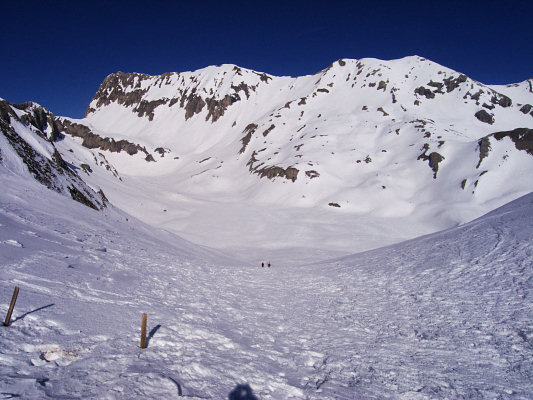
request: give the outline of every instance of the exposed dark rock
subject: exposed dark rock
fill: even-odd
[[[254,150],[247,164],[249,167],[250,172],[254,173],[261,177],[267,177],[268,179],[272,179],[276,177],[282,177],[292,181],[296,181],[299,171],[297,168],[291,167],[284,168],[277,166],[268,166],[260,168],[263,164],[262,163],[257,166],[253,165],[258,161],[256,157],[257,153]]]
[[[397,101],[397,99],[395,93],[397,90],[397,88],[392,88],[390,91],[392,99],[392,103],[396,103]]]
[[[508,137],[514,142],[516,149],[526,151],[528,154],[533,155],[533,129],[525,128],[518,128],[511,131],[505,131],[499,132],[492,134],[497,141],[501,140],[505,137]]]
[[[237,86],[232,85],[231,87],[235,92],[236,93],[242,90],[245,94],[247,99],[249,98],[250,91],[250,87],[243,82],[242,82]],[[253,90],[254,90],[253,86],[252,89]]]
[[[444,83],[439,82],[435,82],[431,80],[429,83],[427,83],[428,86],[435,87],[438,89],[433,92],[435,93],[443,93],[442,88],[443,90],[444,84]]]
[[[435,96],[435,95],[431,90],[426,88],[422,86],[421,86],[414,90],[415,93],[425,97],[429,99],[433,99]]]
[[[344,65],[345,67],[346,63],[344,60],[340,59],[341,60],[338,60],[339,65],[343,67]]]
[[[141,100],[137,107],[134,108],[134,111],[138,113],[139,117],[143,117],[144,115],[148,116],[149,120],[152,121],[154,117],[154,112],[155,108],[161,105],[163,105],[169,102],[169,100],[167,99],[160,99],[162,100],[157,100],[151,101]]]
[[[482,122],[487,123],[492,125],[494,122],[494,117],[486,111],[482,109],[475,113],[475,117]]]
[[[73,199],[95,210],[99,210],[99,208],[83,193],[77,188],[73,186],[71,188],[69,185],[68,189],[72,198]]]
[[[480,97],[483,92],[484,91],[480,89],[474,94],[473,95],[469,92],[466,92],[468,93],[464,96],[465,100],[467,96],[470,96],[471,99],[476,101],[476,104],[478,104]]]
[[[15,117],[16,121],[18,118],[11,108],[8,102],[4,100],[0,100],[0,120],[5,122],[6,126],[8,126],[9,125],[11,121],[11,117]]]
[[[447,94],[448,93],[452,91],[456,88],[460,86],[460,84],[466,82],[468,78],[464,75],[462,74],[455,78],[452,75],[448,78],[444,79],[444,84],[446,87]]]
[[[309,170],[304,173],[311,179],[319,177],[320,175],[317,171],[313,170]]]
[[[275,127],[275,125],[273,124],[263,132],[263,136],[266,137]]]
[[[251,124],[247,125],[243,131],[244,134],[245,132],[245,136],[241,139],[242,145],[242,146],[239,152],[241,155],[245,151],[248,144],[251,139],[252,136],[255,132],[259,125],[252,123]]]
[[[4,135],[8,142],[26,166],[30,174],[39,182],[55,192],[68,194],[75,200],[96,210],[105,207],[105,204],[99,202],[96,198],[96,194],[69,168],[68,164],[64,161],[52,142],[49,142],[53,148],[52,157],[53,158],[49,159],[38,152],[20,136],[14,130],[3,117],[0,121],[0,134]],[[40,136],[45,136],[41,130]],[[67,189],[62,184],[68,184]]]
[[[102,202],[102,206],[105,207],[106,207],[109,202],[109,201],[105,195],[102,189],[99,189],[97,193],[100,197]]]
[[[46,130],[48,121],[48,115],[42,107],[36,107],[31,110],[25,110],[29,112],[21,118],[22,122],[27,125],[31,125],[43,132]]]
[[[329,93],[329,90],[324,88],[320,88],[316,90],[318,91],[316,92],[320,92]]]
[[[268,81],[272,79],[272,78],[265,73],[259,73],[254,71],[253,73],[259,76],[261,81],[262,81],[268,84]]]
[[[527,114],[532,110],[533,106],[529,104],[525,104],[520,108],[520,112],[524,113],[522,114]]]
[[[423,147],[422,146],[423,153],[419,155],[417,159],[420,160],[429,161],[429,165],[431,169],[432,169],[434,173],[433,178],[436,179],[438,170],[439,168],[439,163],[445,159],[442,155],[436,152],[433,152],[428,155],[426,155],[427,151],[429,151],[429,144],[425,143]]]
[[[306,104],[306,98],[304,97],[302,97],[298,103],[298,105],[302,105]]]
[[[488,104],[484,102],[482,105],[482,107],[486,108],[490,110],[494,109],[495,107],[495,105],[494,104],[488,105]]]
[[[429,156],[429,165],[434,172],[434,179],[436,179],[438,170],[439,168],[439,163],[444,160],[443,156],[436,152],[432,152]]]
[[[388,116],[389,114],[381,107],[380,107],[376,110],[382,112],[383,114],[383,116]]]
[[[228,106],[240,100],[240,96],[236,93],[232,95],[226,95],[223,99],[219,100],[214,100],[216,99],[210,98],[206,99],[207,109],[208,109],[208,113],[205,120],[208,121],[210,117],[214,123],[216,121],[223,115]]]
[[[96,100],[96,108],[108,105],[114,102],[125,106],[126,107],[138,104],[148,89],[140,89],[140,81],[147,79],[151,77],[145,74],[116,72],[116,74],[111,74],[106,77],[95,94],[91,103]],[[89,107],[86,111],[86,116],[96,109]],[[124,89],[132,87],[135,89],[128,92]]]
[[[163,158],[166,153],[170,153],[171,151],[170,149],[162,148],[163,147],[159,147],[154,150],[154,151],[160,154],[161,158],[162,156]]]
[[[508,97],[502,94],[495,92],[494,91],[494,95],[491,98],[491,103],[500,105],[500,106],[505,108],[511,106],[512,104],[512,100]]]
[[[385,91],[387,87],[387,83],[385,81],[381,80],[378,85],[377,90],[381,90]]]
[[[332,202],[328,204],[329,206],[338,208],[342,207],[337,203],[334,203]]]
[[[479,157],[479,161],[476,167],[476,169],[480,167],[482,160],[487,157],[491,149],[490,140],[488,136],[487,136],[485,137],[484,137],[478,141],[479,151],[480,152]]]
[[[145,158],[146,161],[149,162],[154,162],[156,161],[153,156],[152,154],[148,154]]]
[[[461,183],[461,188],[464,190],[466,186],[467,180],[468,179],[463,179],[463,181]]]
[[[271,166],[255,170],[252,171],[257,174],[261,177],[267,177],[268,179],[272,179],[276,177],[282,177],[291,181],[294,182],[296,181],[299,171],[299,170],[293,167],[289,167],[285,169],[281,167],[275,166]]]
[[[185,113],[185,120],[187,120],[193,116],[193,115],[201,112],[206,103],[204,101],[201,97],[193,93],[192,93],[187,96],[182,97],[180,103],[180,107],[184,108],[186,112]]]
[[[111,138],[103,138],[98,135],[93,133],[90,128],[84,125],[76,123],[73,123],[67,119],[56,119],[56,121],[59,131],[74,137],[79,137],[83,139],[82,145],[87,148],[92,149],[96,148],[113,152],[117,152],[126,151],[129,155],[133,155],[140,151],[148,155],[148,153],[145,148],[133,143],[123,140],[116,141]]]
[[[83,164],[80,165],[80,166],[82,169],[83,170],[87,173],[88,173],[88,174],[93,172],[91,168],[88,164],[83,163]]]

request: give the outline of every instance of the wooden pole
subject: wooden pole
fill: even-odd
[[[140,347],[141,349],[145,349],[147,347],[146,344],[146,332],[147,318],[147,314],[143,312],[142,316],[141,335],[141,340]]]
[[[4,322],[4,326],[9,326],[13,310],[18,296],[19,289],[18,285],[17,287],[15,287],[11,301],[6,318]]]

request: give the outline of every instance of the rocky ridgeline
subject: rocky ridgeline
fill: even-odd
[[[30,102],[17,105],[0,100],[0,132],[24,164],[33,178],[50,189],[68,195],[73,199],[97,211],[107,206],[107,199],[102,191],[95,192],[78,176],[76,169],[66,163],[54,145],[54,141],[61,140],[61,127],[52,113],[42,107]],[[24,125],[34,134],[49,145],[52,150],[50,158],[40,152],[19,134],[13,127],[14,120]],[[21,116],[17,115],[14,109],[22,112]]]

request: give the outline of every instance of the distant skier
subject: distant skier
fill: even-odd
[[[262,262],[262,268],[264,268],[264,262]]]
[[[271,266],[270,261],[268,264],[268,268],[272,267]]]

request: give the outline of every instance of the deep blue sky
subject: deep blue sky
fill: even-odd
[[[193,70],[207,66],[229,63],[276,75],[296,76],[315,73],[337,59],[374,57],[384,59],[393,59],[416,54],[461,72],[486,84],[514,83],[533,77],[533,24],[530,1],[444,1],[437,3],[430,1],[289,1],[133,1],[41,1],[15,0],[2,3],[0,18],[1,45],[0,50],[0,97],[12,102],[36,101],[58,115],[81,117],[102,80],[109,74],[118,71],[155,74]]]

